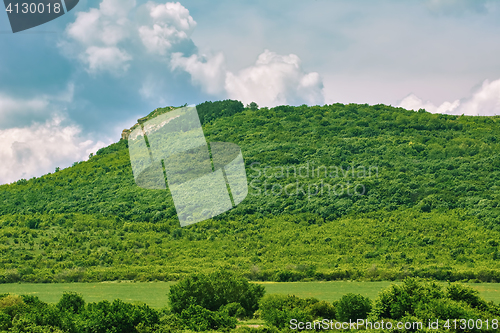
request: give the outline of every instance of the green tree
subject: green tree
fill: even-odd
[[[57,304],[58,309],[61,311],[67,311],[74,314],[78,314],[82,312],[85,308],[85,302],[83,298],[80,294],[73,292],[64,292],[60,300]]]
[[[371,301],[370,299],[359,294],[348,293],[348,294],[342,296],[338,302],[336,306],[336,319],[340,321],[345,322],[351,320],[355,321],[359,319],[366,319],[372,308]]]
[[[239,303],[245,310],[247,316],[251,316],[258,308],[259,299],[264,295],[265,291],[264,287],[256,284],[250,284],[246,278],[238,276],[234,273],[228,271],[220,270],[209,274],[194,274],[187,277],[171,287],[169,297],[171,307],[173,312],[178,313],[192,305],[198,305],[212,311],[217,311],[222,307],[230,303]]]

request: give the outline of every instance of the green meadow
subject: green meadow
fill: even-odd
[[[14,284],[0,284],[0,294],[8,293],[22,295],[26,294],[39,297],[42,301],[50,303],[57,303],[65,291],[72,291],[81,293],[86,302],[97,302],[103,300],[113,301],[117,299],[136,304],[145,303],[154,308],[161,308],[168,305],[168,296],[169,288],[176,282],[101,282],[99,283],[70,283],[48,284],[32,284],[28,283]],[[258,282],[265,287],[267,293],[292,294],[302,298],[308,298],[312,297],[330,302],[340,299],[344,294],[351,293],[360,294],[374,300],[380,292],[393,283],[388,281],[376,282],[327,281],[329,282]],[[481,297],[487,301],[493,301],[500,304],[500,283],[482,283],[478,284],[466,284],[480,291]]]

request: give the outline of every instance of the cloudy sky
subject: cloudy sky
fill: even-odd
[[[345,103],[391,104],[417,110],[422,107],[431,112],[476,115],[500,115],[500,0],[350,0],[194,1],[171,2],[132,0],[82,0],[71,12],[51,22],[24,32],[12,34],[6,13],[0,14],[0,184],[47,173],[87,158],[90,153],[119,139],[122,129],[132,126],[136,120],[158,107],[170,105],[195,104],[208,100],[237,99],[246,104],[255,101],[261,106]]]

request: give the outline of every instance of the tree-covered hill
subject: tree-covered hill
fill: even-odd
[[[499,246],[500,226],[499,208],[500,170],[499,117],[474,117],[431,114],[422,110],[415,112],[383,105],[280,106],[273,108],[244,107],[240,102],[228,100],[197,105],[207,142],[225,141],[239,145],[244,155],[250,191],[246,199],[234,209],[213,219],[180,229],[169,191],[140,189],[134,184],[126,139],[101,150],[89,160],[41,177],[0,186],[0,237],[2,241],[0,259],[3,281],[49,281],[127,279],[171,279],[181,274],[226,265],[257,279],[290,280],[308,278],[316,279],[357,278],[391,279],[411,275],[433,276],[442,279],[463,279],[500,280]],[[149,117],[172,109],[156,109]]]

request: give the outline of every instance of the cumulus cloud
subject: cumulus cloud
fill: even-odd
[[[229,96],[247,103],[254,101],[260,105],[273,106],[283,104],[299,104],[303,103],[312,104],[322,104],[324,100],[323,93],[323,84],[319,74],[315,72],[307,73],[302,69],[300,58],[296,55],[292,54],[283,56],[266,50],[258,57],[255,65],[246,68],[235,74],[228,72],[225,83],[225,88]]]
[[[174,45],[180,45],[185,41],[189,40],[193,31],[196,26],[194,19],[189,15],[189,11],[178,2],[174,3],[158,4],[149,1],[145,6],[147,8],[149,25],[141,25],[139,28],[139,35],[143,44],[149,52],[161,55],[165,55],[172,50]]]
[[[163,56],[184,49],[192,49],[191,35],[197,24],[189,14],[189,11],[178,2],[174,3],[170,2],[162,4],[150,2],[136,8],[135,0],[103,0],[97,8],[92,8],[88,11],[78,13],[75,21],[66,27],[66,39],[59,44],[67,56],[78,59],[85,64],[88,72],[94,74],[102,72],[106,72],[117,75],[125,73],[129,68],[133,59],[140,58],[144,51],[136,46],[142,44],[148,53]],[[136,18],[130,21],[131,16]]]
[[[114,46],[110,47],[102,47],[90,46],[85,52],[83,59],[84,62],[87,63],[89,71],[94,73],[98,71],[109,71],[118,74],[127,71],[130,65],[130,64],[127,62],[133,58],[126,52],[121,50],[117,47]]]
[[[83,62],[90,73],[109,72],[117,75],[125,73],[130,67],[141,61],[159,61],[159,65],[167,64],[166,69],[184,71],[190,75],[192,84],[200,87],[203,92],[221,98],[239,99],[246,104],[254,101],[263,106],[273,106],[281,104],[324,104],[323,83],[319,73],[305,71],[302,67],[300,58],[296,54],[282,55],[266,50],[259,56],[255,64],[235,73],[226,70],[224,54],[220,53],[206,55],[198,53],[191,36],[197,24],[187,9],[178,2],[168,2],[160,4],[151,1],[136,8],[135,0],[126,0],[124,4],[115,0],[103,0],[99,7],[78,14],[76,21],[66,28],[67,45],[61,44],[64,48],[80,50],[77,57]],[[145,80],[138,92],[143,97],[154,98],[153,93],[158,89],[152,89],[150,83]],[[134,22],[127,19],[134,14]],[[145,59],[145,55],[153,56]],[[137,45],[143,45],[142,50]]]
[[[489,80],[485,80],[480,88],[474,93],[472,97],[465,100],[459,110],[462,113],[470,115],[500,115],[500,79],[490,82]]]
[[[0,129],[4,129],[10,127],[23,126],[30,123],[34,120],[45,120],[53,114],[59,114],[63,113],[66,106],[69,103],[73,100],[74,92],[74,83],[69,83],[65,90],[55,95],[42,94],[28,98],[22,97],[13,97],[1,92],[0,93]]]
[[[296,55],[279,55],[266,49],[258,58],[255,65],[243,69],[236,74],[225,70],[223,54],[218,54],[212,57],[200,57],[196,55],[189,57],[184,57],[180,54],[175,54],[172,58],[172,67],[182,69],[191,74],[193,83],[201,86],[204,91],[213,94],[224,92],[227,97],[239,100],[247,104],[253,101],[262,106],[274,106],[284,104],[322,104],[324,100],[322,79],[317,72],[306,73],[302,68],[300,58]]]
[[[106,71],[117,74],[127,70],[128,66],[127,64],[132,58],[124,48],[118,45],[127,39],[131,32],[130,20],[128,19],[128,15],[131,9],[135,8],[136,4],[135,0],[103,0],[100,4],[99,9],[92,8],[87,12],[79,12],[75,21],[66,27],[66,33],[68,40],[60,44],[65,50],[68,55],[76,57],[87,65],[87,70],[92,73],[100,71]]]
[[[191,75],[192,83],[201,87],[204,92],[215,95],[220,94],[224,92],[224,82],[226,78],[226,73],[224,63],[224,57],[222,53],[210,57],[204,56],[193,55],[189,57],[185,57],[180,53],[174,53],[172,56],[171,65],[172,69],[180,68]]]
[[[103,142],[95,142],[91,140],[86,140],[81,137],[81,131],[79,127],[74,125],[63,125],[63,119],[55,115],[52,119],[48,120],[44,123],[37,123],[30,126],[19,128],[12,128],[4,130],[0,130],[0,159],[2,162],[0,165],[0,183],[7,183],[15,181],[22,178],[29,178],[52,172],[58,166],[62,167],[70,165],[73,162],[86,159],[91,152],[94,152],[105,145]]]
[[[450,113],[454,110],[460,105],[459,99],[451,103],[449,102],[445,102],[438,106],[434,105],[431,101],[425,101],[425,102],[414,94],[410,94],[401,101],[398,106],[402,107],[409,110],[414,110],[416,111],[420,109],[424,109],[429,112],[434,113]]]
[[[0,127],[0,179],[0,183],[12,182],[21,178],[29,178],[42,175],[54,171],[55,167],[65,167],[76,161],[83,160],[91,153],[104,146],[103,142],[90,140],[84,137],[80,127],[70,123],[66,118],[66,108],[73,102],[74,92],[74,86],[71,82],[64,91],[54,95],[44,94],[27,99],[20,97],[12,97],[0,91],[0,123],[4,126]]]
[[[452,102],[445,102],[438,106],[429,101],[425,102],[413,94],[411,94],[402,100],[399,104],[400,107],[411,110],[417,110],[421,108],[433,113],[443,113],[459,115],[462,114],[476,116],[485,116],[500,115],[500,79],[493,81],[485,80],[480,88],[475,91],[472,95],[463,99]]]

